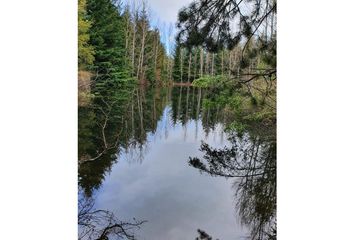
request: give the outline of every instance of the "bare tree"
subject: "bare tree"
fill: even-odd
[[[215,76],[214,75],[214,67],[215,53],[212,53],[212,58],[211,71],[211,75]]]
[[[197,60],[198,56],[197,55],[197,51],[195,51],[194,58],[194,75],[193,80],[195,80],[197,75]]]
[[[203,50],[200,46],[200,77],[204,76],[203,75],[203,62],[204,64],[203,55]]]
[[[132,46],[131,61],[132,75],[134,75],[135,71],[135,52],[136,36],[136,32],[138,16],[138,10],[136,10],[135,0],[134,2],[133,0],[132,7],[132,11],[133,19],[132,23],[133,27],[132,32],[133,32],[132,41]]]
[[[188,69],[188,84],[190,82],[191,72],[191,67],[192,55],[192,51],[190,51],[189,54]]]
[[[231,66],[231,55],[229,59],[229,75],[236,75],[239,71],[241,76],[247,76],[248,79],[243,79],[238,83],[243,83],[248,82],[263,76],[276,77],[276,40],[274,30],[275,23],[273,18],[276,16],[276,0],[250,0],[246,1],[240,0],[235,1],[231,0],[199,0],[191,2],[188,6],[181,9],[178,15],[178,19],[177,28],[178,28],[177,41],[189,47],[201,46],[207,51],[206,64],[206,69],[210,74],[209,63],[209,51],[214,53],[226,48],[231,50],[238,46],[242,46],[240,57],[235,65]],[[262,55],[265,64],[267,65],[266,69],[248,72],[250,64],[257,55]],[[259,44],[250,51],[251,42],[256,40]],[[269,35],[269,24],[271,28]],[[234,79],[240,80],[238,77]]]
[[[131,222],[127,222],[119,220],[112,212],[105,210],[99,210],[95,209],[94,204],[94,199],[91,197],[88,198],[84,196],[79,199],[78,206],[78,219],[79,231],[78,240],[107,240],[112,238],[115,239],[127,239],[132,240],[136,239],[134,234],[135,230],[139,229],[142,224],[147,221],[139,221],[135,219]]]
[[[222,53],[221,58],[221,73],[223,77],[224,74],[224,50],[222,50],[221,55]]]
[[[79,159],[79,164],[82,164],[88,162],[94,161],[98,159],[107,152],[112,149],[116,149],[118,147],[119,141],[119,137],[121,134],[123,129],[116,133],[115,137],[115,141],[112,143],[108,143],[106,136],[106,129],[108,122],[110,119],[110,114],[115,103],[115,101],[110,103],[109,103],[102,98],[101,99],[102,103],[104,103],[108,110],[104,110],[102,107],[98,106],[94,107],[99,110],[100,110],[104,118],[102,122],[103,123],[99,122],[96,123],[100,126],[101,132],[101,137],[103,144],[103,150],[93,157],[83,158],[84,159]]]

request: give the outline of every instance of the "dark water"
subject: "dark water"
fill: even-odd
[[[257,153],[268,149],[261,140],[253,141],[250,135],[234,137],[224,131],[225,125],[229,118],[227,110],[216,107],[210,108],[206,102],[207,93],[200,89],[188,87],[177,87],[173,88],[136,88],[124,91],[107,99],[97,99],[90,107],[79,108],[79,200],[91,199],[94,209],[102,209],[114,214],[119,221],[128,222],[147,220],[140,227],[131,230],[137,239],[173,240],[194,239],[198,236],[198,229],[204,230],[215,239],[243,239],[250,236],[250,230],[258,221],[243,222],[237,208],[237,186],[243,186],[242,181],[218,176],[218,174],[206,173],[189,163],[190,157],[202,159],[205,152],[201,151],[202,141],[210,148],[233,150],[233,145],[242,146],[243,151],[253,150],[258,146]],[[218,171],[222,169],[229,170],[225,166],[211,169]],[[267,215],[262,222],[269,222],[271,217]],[[263,161],[261,156],[254,163]],[[221,156],[226,156],[231,152],[224,152]],[[81,239],[90,239],[88,234]],[[264,183],[262,189],[266,189],[268,185]],[[269,209],[268,204],[261,209]],[[211,157],[221,157],[217,154]],[[217,159],[217,163],[214,167],[221,162]],[[246,199],[252,199],[251,195]]]

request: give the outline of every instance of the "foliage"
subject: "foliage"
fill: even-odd
[[[129,66],[130,75],[136,77],[140,84],[145,84],[162,85],[167,83],[169,81],[172,64],[170,64],[171,59],[166,53],[165,47],[161,41],[161,34],[159,26],[152,28],[150,15],[148,11],[148,7],[144,1],[138,1],[131,4],[126,4],[123,14],[124,21],[125,43],[125,49],[126,61]]]
[[[94,59],[94,50],[93,46],[89,44],[90,38],[89,31],[92,25],[92,23],[88,18],[86,8],[86,0],[78,0],[78,59],[79,69],[84,69],[91,65],[93,63]]]
[[[95,97],[90,105],[79,108],[79,184],[84,191],[86,196],[91,196],[95,189],[98,189],[106,176],[106,173],[117,160],[117,155],[122,149],[126,150],[130,147],[135,146],[139,149],[146,143],[148,131],[156,132],[158,117],[162,114],[163,108],[166,104],[166,91],[162,89],[139,89],[133,84],[122,87],[118,89],[114,88],[110,88],[106,89],[107,85],[103,84],[97,92]]]
[[[183,53],[183,49],[180,44],[177,44],[174,53],[174,58],[173,75],[173,79],[176,81],[180,81],[182,82],[184,78],[183,77],[183,68],[181,73],[181,67],[183,67],[184,66],[183,61],[181,64],[181,58],[184,58]]]
[[[214,76],[206,75],[204,76],[199,78],[193,81],[192,85],[196,87],[207,88],[214,88],[223,87],[227,85],[229,80],[227,77],[220,75]]]
[[[95,48],[96,54],[93,68],[92,70],[99,73],[102,78],[107,77],[115,79],[117,72],[122,72],[124,65],[124,37],[122,21],[122,17],[120,16],[119,7],[109,0],[87,0],[87,11],[92,23],[90,30],[90,42]]]
[[[260,31],[260,26],[265,23],[268,24],[268,22],[276,13],[276,0],[272,1],[266,0],[233,1],[215,0],[195,0],[187,7],[182,8],[179,13],[177,27],[180,29],[176,40],[190,47],[195,46],[203,46],[209,51],[216,52],[225,48],[232,49],[245,39],[246,46],[255,33]],[[275,49],[272,42],[265,41],[263,48],[272,47],[270,48]],[[268,40],[268,28],[265,31],[265,40]],[[274,34],[273,22],[272,25],[270,36]],[[236,23],[238,28],[232,26]],[[244,9],[251,9],[249,12]]]
[[[239,214],[242,223],[250,227],[251,231],[251,239],[267,240],[276,239],[276,146],[274,132],[270,135],[264,133],[256,136],[248,135],[241,136],[233,134],[230,137],[231,147],[225,147],[221,149],[217,149],[210,147],[207,143],[202,143],[201,150],[204,154],[202,159],[195,157],[189,159],[189,164],[204,173],[214,176],[218,176],[235,179],[234,184],[236,200],[236,209]]]
[[[237,1],[209,0],[194,0],[192,3],[180,10],[177,23],[178,33],[176,39],[180,53],[189,52],[194,53],[193,58],[197,59],[193,64],[199,64],[199,76],[194,75],[193,87],[211,88],[210,100],[216,103],[225,106],[234,113],[239,122],[243,122],[243,126],[250,125],[256,122],[275,123],[276,83],[276,11],[277,1],[261,0]],[[186,53],[181,56],[176,53],[175,64],[184,64],[179,69],[185,70],[186,62],[178,61],[177,57],[186,59]],[[222,89],[231,88],[234,92],[223,91]],[[241,130],[240,126],[234,128]]]
[[[82,71],[82,70],[78,72],[78,102],[79,106],[86,106],[90,104],[94,96],[91,92],[91,83],[92,85],[91,77],[92,77],[90,72],[84,71]]]
[[[158,27],[152,29],[148,12],[144,3],[138,7],[126,5],[124,11],[115,0],[79,0],[78,13],[79,38],[78,43],[78,56],[79,68],[92,71],[88,83],[89,88],[79,92],[79,96],[85,103],[79,109],[79,183],[84,189],[87,196],[91,195],[93,190],[98,188],[116,160],[117,149],[126,148],[132,145],[140,147],[147,141],[147,132],[156,130],[157,117],[162,114],[166,92],[144,91],[133,86],[138,82],[144,84],[163,85],[172,80],[182,82],[192,82],[192,88],[173,88],[172,93],[172,118],[175,123],[179,121],[185,124],[189,118],[201,119],[206,132],[215,127],[221,115],[225,120],[229,133],[238,133],[238,137],[250,137],[249,146],[220,150],[211,149],[208,145],[202,145],[202,151],[206,152],[207,163],[197,159],[191,160],[191,165],[211,174],[229,177],[246,176],[246,180],[239,185],[238,193],[242,196],[238,206],[243,215],[242,222],[252,225],[273,236],[270,229],[275,231],[274,222],[266,226],[268,219],[274,219],[273,194],[276,188],[272,182],[275,178],[275,143],[264,142],[254,138],[256,131],[274,131],[276,116],[275,112],[276,82],[274,75],[276,64],[276,31],[270,30],[255,34],[261,24],[272,20],[276,14],[276,1],[260,0],[245,1],[253,10],[244,15],[239,5],[242,1],[203,0],[194,1],[189,7],[181,9],[179,15],[177,43],[173,58],[167,55],[165,48],[160,39],[161,33]],[[259,169],[246,169],[243,161],[237,162],[244,170],[235,172],[235,154],[247,161],[251,153],[255,157],[254,164],[261,164]],[[268,178],[244,175],[248,172],[258,174],[261,170]],[[239,28],[236,32],[232,32],[231,22],[236,22]],[[244,76],[252,76],[249,81]],[[261,151],[254,153],[255,147]]]
[[[227,126],[226,131],[231,132],[235,132],[239,134],[240,134],[240,136],[244,133],[246,129],[246,125],[244,123],[236,121],[233,121],[232,123]]]

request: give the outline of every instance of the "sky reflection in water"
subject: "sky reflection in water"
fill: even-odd
[[[203,129],[201,120],[189,120],[183,127],[181,123],[173,125],[171,117],[171,106],[169,105],[164,108],[163,115],[158,122],[156,133],[148,133],[148,140],[141,151],[139,147],[131,147],[126,151],[121,151],[118,162],[112,167],[112,171],[108,173],[104,182],[96,194],[96,208],[111,210],[122,219],[129,220],[135,218],[149,221],[135,234],[138,239],[172,240],[193,239],[197,236],[197,229],[203,229],[215,239],[242,239],[247,235],[246,228],[239,225],[237,215],[234,209],[235,203],[231,180],[202,174],[196,169],[188,165],[188,157],[193,156],[201,157],[200,146],[202,140],[214,147],[223,147],[228,145],[227,136],[223,133],[221,124],[217,124],[216,128],[207,134]]]

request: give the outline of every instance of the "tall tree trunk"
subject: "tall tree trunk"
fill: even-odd
[[[183,48],[180,48],[180,81],[182,84],[183,74]]]
[[[173,66],[172,62],[170,58],[168,58],[168,69],[169,81],[172,81],[172,70]]]
[[[135,70],[135,61],[134,63],[135,57],[135,43],[136,39],[135,41],[136,34],[135,23],[134,25],[133,35],[132,44],[132,52],[131,59],[132,73],[134,76]]]
[[[136,31],[137,17],[137,13],[135,11],[135,3],[133,6],[134,19],[133,26],[133,31],[132,48],[132,52],[131,59],[132,67],[131,65],[132,69],[132,76],[134,76],[135,72],[135,49],[136,35]]]
[[[266,15],[265,22],[266,26],[265,24],[265,37],[267,43],[268,40],[268,15]],[[265,13],[269,12],[268,11],[268,0],[266,2]]]
[[[200,50],[200,77],[204,76],[203,75],[203,61],[204,63],[203,56],[203,51],[201,47]]]
[[[229,68],[228,72],[229,78],[231,75],[232,61],[232,51],[229,51],[228,56],[229,54],[228,65],[229,65],[228,68]]]
[[[212,65],[211,69],[212,67],[211,74],[213,77],[214,75],[214,63],[215,55],[216,54],[212,53],[212,64],[210,65]]]
[[[143,120],[143,110],[142,103],[141,94],[139,94],[140,90],[141,89],[137,89],[138,97],[138,109],[140,120],[140,137],[142,137],[143,129],[144,129]]]
[[[191,69],[191,63],[192,57],[192,53],[190,50],[189,54],[189,58],[188,69],[188,83],[190,83]]]
[[[274,29],[274,12],[272,12],[271,23],[271,37],[273,37]]]
[[[224,74],[224,52],[222,49],[221,63],[221,73],[223,77]]]
[[[135,134],[135,126],[134,115],[135,109],[134,111],[134,106],[135,102],[133,97],[133,100],[131,104],[131,115],[132,131],[132,135],[134,138]],[[133,92],[133,95],[135,95],[135,89]]]
[[[146,31],[146,25],[147,24],[143,23],[142,30],[142,39],[140,53],[138,68],[137,78],[141,81],[145,79],[143,79],[144,77],[143,75],[144,71],[143,66],[144,61],[145,49]]]
[[[210,56],[209,52],[207,52],[206,57],[205,72],[207,75],[210,75],[209,62],[209,54]]]
[[[192,116],[194,112],[194,107],[195,103],[194,105],[195,93],[195,87],[192,87],[192,93],[191,108],[191,112]]]
[[[185,119],[184,132],[184,141],[186,140],[187,136],[187,122],[189,114],[188,115],[189,110],[188,112],[189,108],[189,86],[187,86],[187,90],[186,105]]]
[[[159,41],[158,36],[158,34],[156,34],[155,43],[155,49],[154,64],[154,74],[157,79],[157,66],[158,52],[159,48],[158,50],[158,39]]]
[[[180,90],[179,94],[177,111],[177,118],[180,118],[181,112],[181,106],[182,92],[182,86],[180,86]]]
[[[127,60],[128,62],[129,52],[129,46],[130,30],[130,19],[128,19],[130,18],[126,19],[126,23],[125,36],[125,65],[126,63],[128,67]]]
[[[197,52],[195,52],[194,55],[194,73],[193,80],[195,80],[197,75]]]
[[[201,102],[201,88],[198,88],[198,98],[197,102],[196,117],[197,120],[199,119],[200,104]],[[197,140],[198,136],[198,121],[196,121],[195,122],[196,127],[195,130],[195,140]]]

